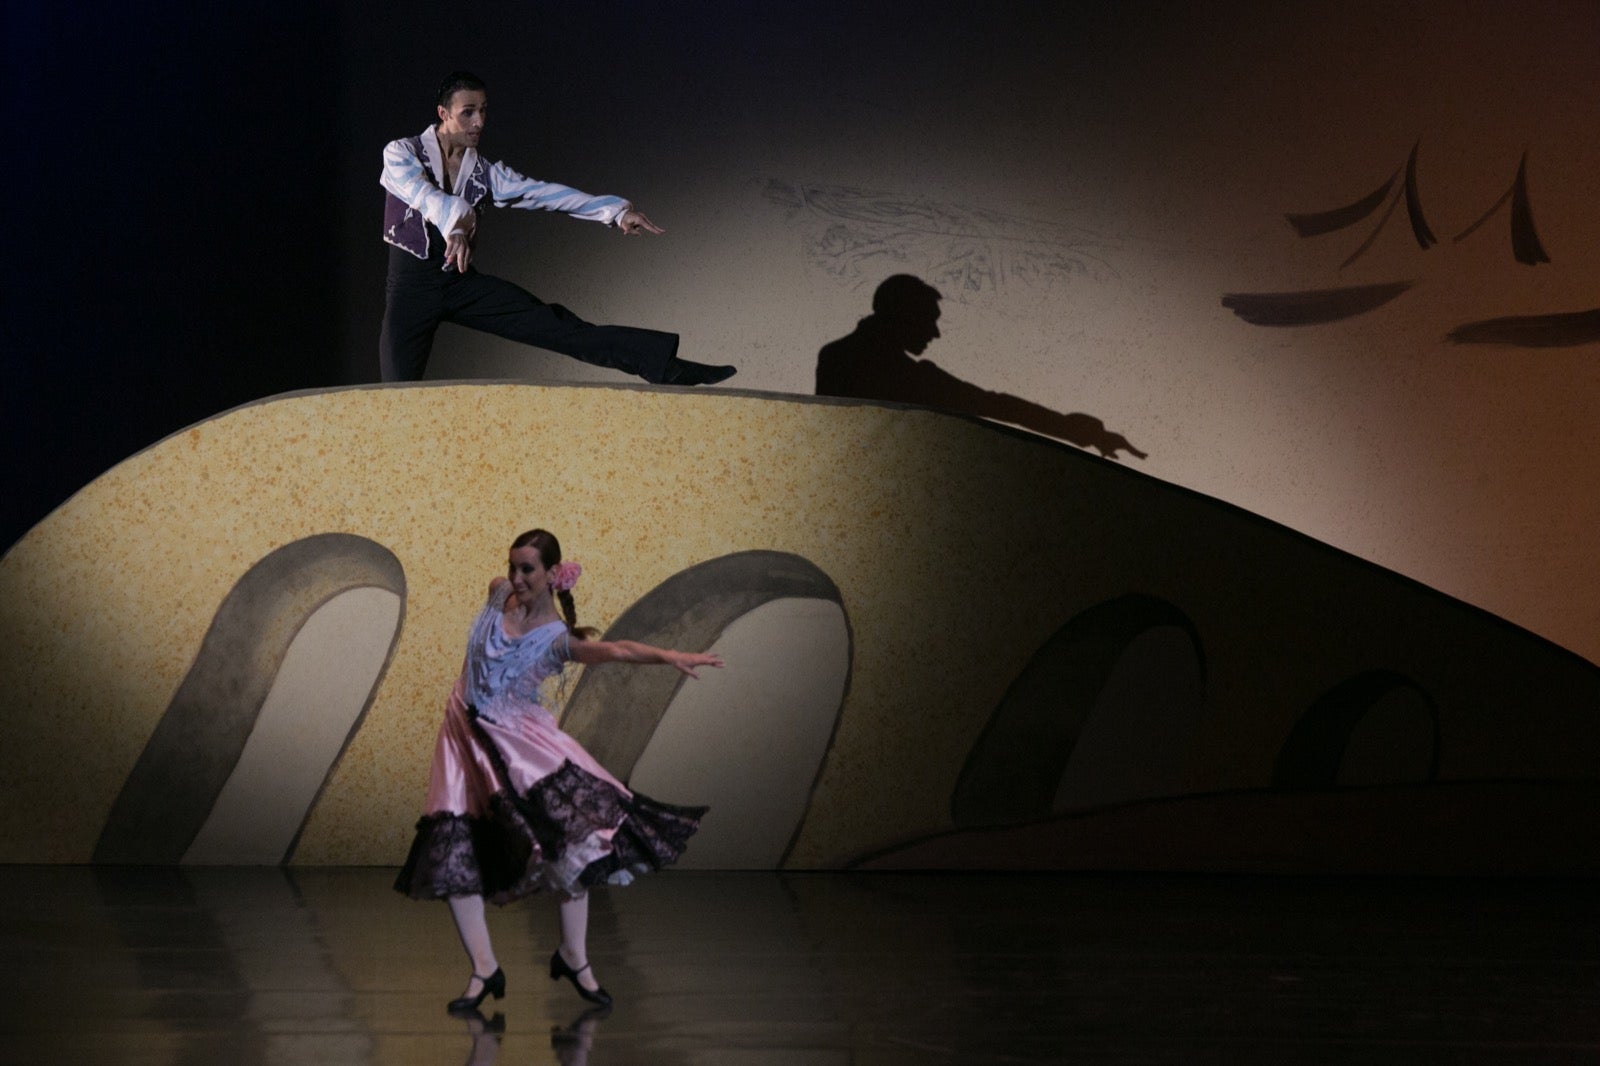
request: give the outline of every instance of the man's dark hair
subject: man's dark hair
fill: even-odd
[[[486,87],[483,81],[469,71],[456,70],[447,75],[440,86],[437,99],[438,106],[449,108],[452,97],[459,90],[486,92]]]

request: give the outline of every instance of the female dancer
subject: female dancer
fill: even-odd
[[[509,552],[509,577],[492,580],[487,603],[470,630],[465,666],[449,697],[430,771],[426,810],[395,888],[415,899],[446,899],[473,970],[463,995],[449,1004],[450,1011],[474,1010],[488,994],[502,998],[506,979],[496,960],[485,920],[484,899],[502,904],[546,888],[558,896],[561,941],[550,962],[551,979],[568,978],[583,999],[604,1005],[612,1000],[595,979],[586,954],[587,888],[596,883],[628,884],[634,875],[669,864],[681,854],[707,808],[671,806],[629,790],[556,725],[555,717],[539,704],[539,684],[572,661],[590,665],[614,662],[669,665],[694,679],[698,668],[723,666],[717,655],[672,651],[630,641],[599,641],[577,626],[571,589],[582,569],[575,563],[563,563],[557,537],[537,528],[518,536]]]

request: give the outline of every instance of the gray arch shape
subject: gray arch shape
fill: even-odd
[[[307,620],[336,595],[358,588],[378,587],[398,595],[401,614],[382,667],[349,736],[357,732],[391,658],[404,623],[405,583],[402,564],[386,547],[365,538],[340,532],[313,535],[275,549],[242,576],[221,603],[188,672],[128,776],[104,824],[91,860],[97,863],[178,864],[204,824],[239,759],[293,639]],[[298,842],[299,832],[281,861],[287,861]]]
[[[970,752],[952,792],[951,815],[960,828],[1014,824],[1049,817],[1063,773],[1095,702],[1128,645],[1147,630],[1172,625],[1188,634],[1198,661],[1203,697],[1207,674],[1205,655],[1198,630],[1183,611],[1163,598],[1131,593],[1086,609],[1072,618],[1041,645],[1008,688]]]
[[[1432,749],[1426,781],[1436,781],[1440,758],[1439,714],[1433,697],[1410,677],[1392,670],[1376,669],[1353,675],[1324,692],[1297,720],[1276,759],[1271,786],[1275,791],[1335,789],[1347,746],[1359,722],[1380,699],[1393,692],[1410,689],[1422,698],[1432,724]]]
[[[659,646],[698,651],[709,649],[732,622],[767,602],[789,598],[825,599],[838,605],[845,621],[849,661],[840,708],[849,691],[855,641],[839,588],[823,570],[797,554],[768,550],[749,550],[698,563],[668,578],[630,606],[604,634],[606,640],[634,640]],[[620,779],[626,782],[685,678],[671,670],[585,671],[567,703],[560,726]],[[831,752],[838,728],[837,710],[826,750]],[[626,714],[607,713],[607,708],[627,708]],[[811,788],[822,772],[820,762]]]

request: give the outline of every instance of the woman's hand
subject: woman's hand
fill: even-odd
[[[724,664],[720,656],[715,654],[669,651],[664,653],[665,661],[680,672],[693,679],[698,679],[697,669],[703,667],[722,668]]]

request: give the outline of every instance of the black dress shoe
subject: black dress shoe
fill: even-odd
[[[613,999],[602,986],[592,990],[583,987],[578,980],[578,975],[591,967],[587,964],[574,970],[562,957],[558,948],[552,955],[550,965],[550,975],[552,980],[558,980],[564,977],[568,979],[583,999],[604,1007],[608,1007],[613,1003]]]
[[[673,357],[667,365],[661,383],[670,385],[691,386],[714,384],[723,381],[737,373],[737,368],[731,365],[711,365]]]
[[[476,996],[466,996],[449,1001],[447,1011],[451,1013],[461,1013],[475,1011],[486,997],[492,994],[496,1000],[504,997],[506,981],[503,969],[497,968],[493,974],[487,977],[482,977],[474,973],[473,976],[482,981],[482,988]]]

